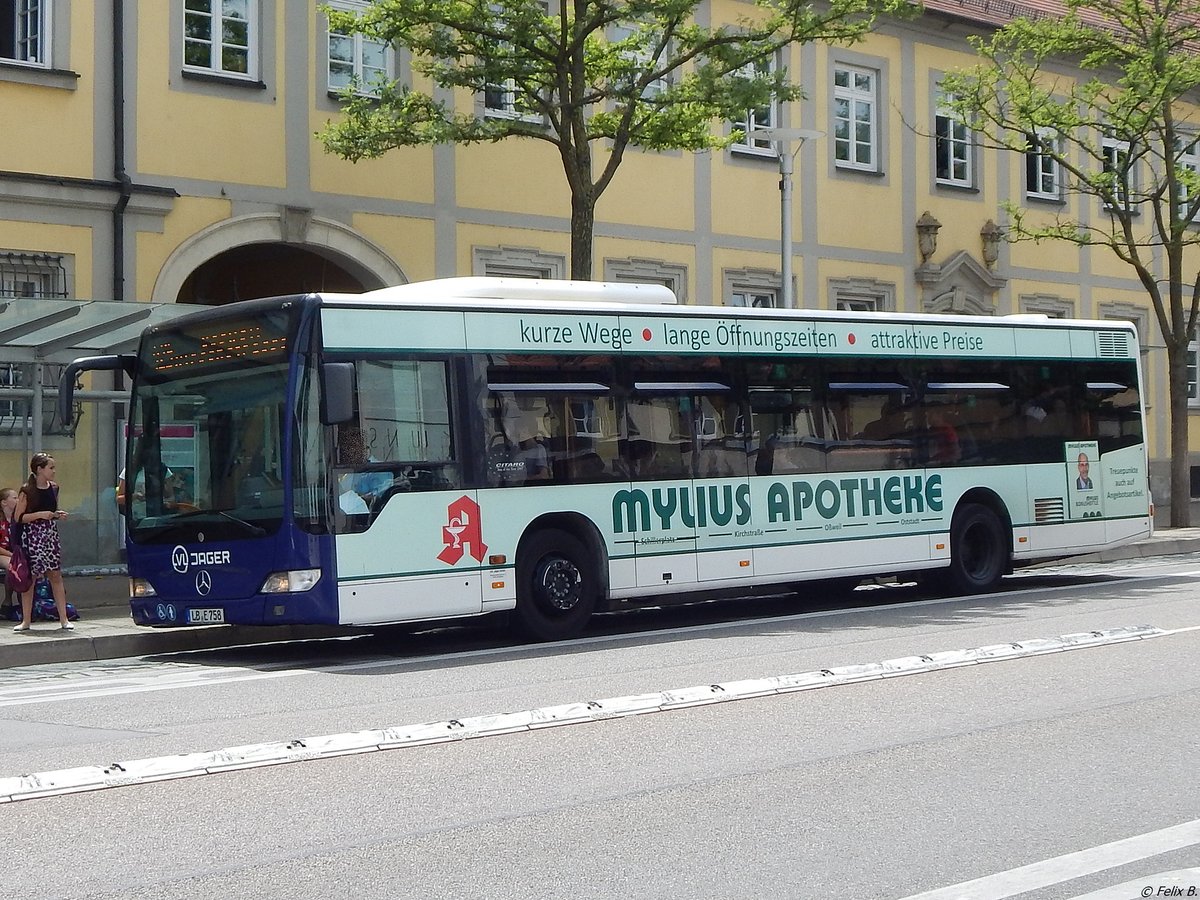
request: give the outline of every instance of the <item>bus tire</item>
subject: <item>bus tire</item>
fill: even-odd
[[[593,561],[584,544],[570,533],[557,529],[546,529],[535,533],[519,551],[517,561],[517,595],[515,622],[519,630],[528,637],[543,641],[561,640],[577,636],[582,632],[596,607],[598,584]]]
[[[985,505],[968,503],[956,510],[952,520],[950,540],[950,566],[944,570],[942,580],[946,587],[956,594],[976,594],[994,590],[1008,569],[1008,544],[1003,523],[994,511]]]

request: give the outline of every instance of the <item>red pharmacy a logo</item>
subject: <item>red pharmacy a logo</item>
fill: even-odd
[[[446,548],[436,558],[450,565],[457,564],[468,547],[471,556],[477,561],[482,562],[487,549],[482,540],[480,521],[480,507],[469,497],[463,496],[448,506],[448,524],[442,528],[442,538]]]

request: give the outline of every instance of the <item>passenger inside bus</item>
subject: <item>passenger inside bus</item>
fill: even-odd
[[[877,418],[867,423],[861,431],[861,437],[866,440],[885,441],[902,437],[909,432],[911,425],[904,404],[902,395],[895,393],[886,396]]]

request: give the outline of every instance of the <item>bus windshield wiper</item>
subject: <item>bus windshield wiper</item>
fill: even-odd
[[[223,510],[214,510],[213,512],[242,527],[252,535],[257,537],[267,534],[266,529],[235,516]]]
[[[223,510],[194,509],[175,514],[169,522],[156,531],[157,535],[169,534],[183,527],[186,520],[208,515],[215,515],[220,516],[236,524],[241,527],[253,536],[258,537],[267,534],[266,529],[231,514]]]

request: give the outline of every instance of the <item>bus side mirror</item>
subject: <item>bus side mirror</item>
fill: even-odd
[[[350,421],[354,418],[354,399],[355,367],[353,363],[345,362],[323,363],[321,367],[321,416],[322,424],[334,425]]]
[[[60,380],[57,404],[57,414],[64,427],[72,424],[74,413],[74,396],[76,380],[82,372],[96,370],[123,371],[131,378],[135,376],[138,366],[138,357],[132,353],[78,358],[64,368]]]

